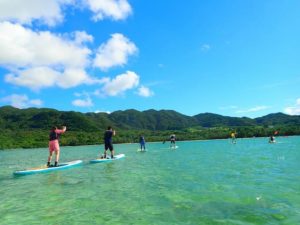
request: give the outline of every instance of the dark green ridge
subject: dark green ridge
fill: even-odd
[[[66,125],[68,130],[61,138],[61,145],[82,145],[101,144],[103,133],[107,126],[113,126],[117,131],[117,135],[114,139],[115,143],[130,142],[136,142],[141,132],[145,135],[148,141],[162,141],[166,139],[171,132],[175,132],[179,140],[213,139],[220,138],[228,138],[230,132],[234,130],[238,132],[238,137],[259,137],[271,135],[275,130],[279,130],[279,135],[300,135],[300,116],[292,116],[281,113],[275,113],[253,119],[245,117],[232,117],[209,113],[201,113],[194,116],[188,116],[172,110],[156,110],[152,109],[144,111],[139,111],[132,109],[121,111],[116,111],[110,114],[104,113],[83,113],[72,111],[59,111],[54,109],[44,108],[35,108],[19,109],[9,106],[4,106],[0,108],[0,124],[3,134],[0,138],[0,149],[19,148],[47,147],[48,132],[53,125],[57,126]]]

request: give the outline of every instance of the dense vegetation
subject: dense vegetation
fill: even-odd
[[[81,113],[72,111],[66,112],[59,111],[52,109],[39,109],[35,108],[23,109],[18,109],[8,106],[0,107],[0,127],[3,132],[0,138],[0,149],[19,148],[47,147],[48,141],[48,132],[52,126],[56,126],[67,125],[68,131],[62,137],[60,141],[62,145],[84,145],[101,144],[102,140],[103,132],[109,124],[117,130],[117,135],[114,139],[114,143],[136,142],[140,134],[145,135],[147,141],[162,141],[168,138],[171,133],[175,133],[178,140],[187,140],[228,138],[231,131],[236,131],[239,137],[259,137],[268,136],[276,130],[279,131],[279,135],[300,135],[300,116],[291,116],[280,113],[270,114],[266,116],[254,119],[230,117],[209,113],[203,113],[190,117],[171,110],[149,110],[141,112],[136,110],[117,111],[110,114],[102,113]]]

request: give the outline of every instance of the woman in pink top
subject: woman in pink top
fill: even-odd
[[[64,133],[66,130],[66,126],[65,127],[64,125],[62,130],[56,128],[58,127],[53,127],[50,132],[49,137],[49,155],[48,159],[47,166],[50,167],[50,165],[52,157],[53,152],[55,152],[56,156],[55,161],[55,167],[58,166],[59,156],[60,154],[59,139],[60,134]]]

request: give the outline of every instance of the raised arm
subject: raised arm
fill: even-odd
[[[54,131],[58,134],[64,133],[66,130],[66,126],[63,126],[62,129],[57,129]]]

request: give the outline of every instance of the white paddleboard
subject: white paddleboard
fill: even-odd
[[[111,159],[109,156],[106,158],[99,158],[91,160],[90,159],[90,163],[98,163],[105,162],[109,162],[120,159],[125,157],[125,154],[117,154],[119,155],[115,155],[114,158]]]
[[[82,160],[75,160],[77,161],[73,161],[60,164],[56,167],[47,167],[46,165],[34,168],[30,168],[25,170],[16,171],[15,170],[14,175],[26,175],[40,173],[50,172],[52,171],[61,170],[69,168],[76,166],[80,164],[82,164]]]

